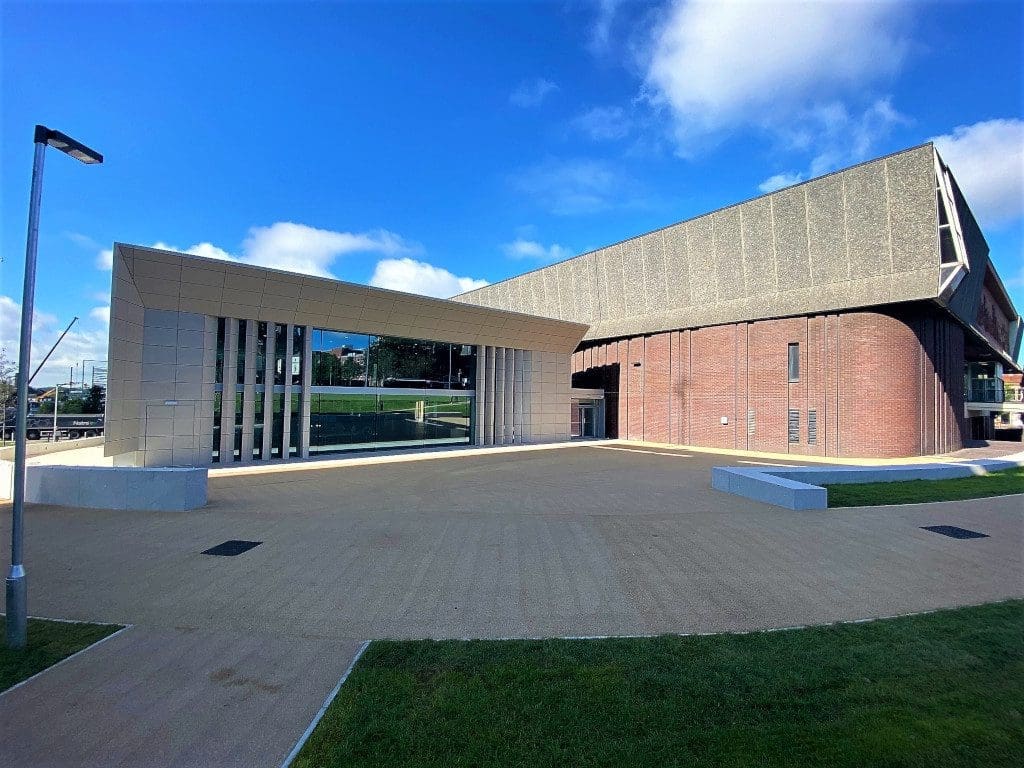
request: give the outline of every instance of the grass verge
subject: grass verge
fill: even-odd
[[[977,475],[960,478],[937,480],[919,480],[875,483],[826,485],[829,507],[871,506],[958,500],[1013,494],[1024,494],[1024,468],[1015,468],[982,475]]]
[[[592,640],[496,641],[376,641],[370,645],[292,766],[304,768],[342,766],[503,766],[854,766],[1016,766],[1024,748],[1024,600],[875,622],[743,635]]]
[[[0,649],[0,688],[1,692],[121,629],[121,625],[71,623],[37,619],[28,619],[28,646],[19,650],[8,649],[5,644]],[[0,638],[6,638],[6,616],[0,616]]]

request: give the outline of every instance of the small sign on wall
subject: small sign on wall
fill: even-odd
[[[729,421],[727,416],[722,416],[720,420],[721,425],[728,425]]]

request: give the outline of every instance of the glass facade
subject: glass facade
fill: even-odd
[[[302,416],[303,399],[308,398],[310,417],[308,423],[308,449],[311,456],[357,450],[470,443],[472,438],[476,371],[476,346],[363,334],[316,328],[307,336],[305,327],[275,324],[273,334],[265,322],[255,323],[254,369],[248,374],[253,380],[247,382],[245,366],[247,325],[256,321],[238,321],[237,360],[237,382],[223,382],[224,337],[231,326],[222,319],[218,322],[217,390],[215,396],[213,461],[241,460],[244,385],[254,385],[252,458],[275,459],[303,456],[304,423]],[[219,457],[221,429],[233,429],[234,456]],[[235,396],[234,423],[222,424],[222,396]],[[309,392],[302,386],[307,361],[311,368]],[[270,428],[269,455],[263,453],[263,432]],[[264,414],[264,394],[271,387],[270,414]],[[272,382],[264,378],[267,360],[272,360]],[[291,356],[286,346],[291,341]]]
[[[452,444],[469,444],[471,436],[472,397],[466,395],[408,394],[314,393],[311,402],[310,454],[323,454],[354,450]]]

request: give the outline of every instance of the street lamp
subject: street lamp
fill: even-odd
[[[6,581],[6,640],[9,648],[24,648],[27,642],[27,591],[26,574],[23,562],[23,524],[25,485],[28,376],[24,375],[30,368],[30,358],[39,221],[43,167],[46,147],[51,146],[86,164],[98,164],[103,162],[102,155],[60,132],[36,124],[34,135],[34,152],[21,317],[19,359],[17,390],[17,417],[15,435],[15,455],[13,485],[12,528],[12,549],[10,569]]]

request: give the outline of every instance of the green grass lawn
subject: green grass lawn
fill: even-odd
[[[1024,747],[1024,600],[876,622],[758,634],[636,639],[512,641],[376,641],[369,646],[293,765],[297,767],[404,766],[430,767],[641,766],[922,766],[1019,766]]]
[[[40,619],[28,619],[28,644],[25,649],[13,650],[6,647],[6,616],[0,616],[0,692],[8,688],[120,629],[120,625],[65,623]]]
[[[993,496],[1024,493],[1024,468],[1016,468],[988,474],[941,480],[922,480],[876,483],[827,485],[829,507],[872,506],[924,502],[960,500]]]

